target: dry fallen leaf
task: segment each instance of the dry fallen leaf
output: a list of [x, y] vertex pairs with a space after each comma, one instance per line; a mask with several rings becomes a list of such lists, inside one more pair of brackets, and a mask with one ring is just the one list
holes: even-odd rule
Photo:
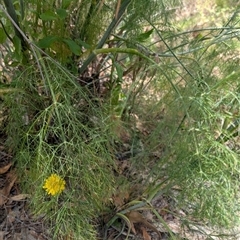
[[13, 211], [11, 209], [7, 216], [7, 219], [8, 223], [12, 224], [15, 220], [17, 216], [18, 217], [20, 215], [20, 211]]
[[25, 239], [32, 240], [37, 240], [38, 238], [38, 236], [33, 236], [33, 235], [29, 233], [29, 234], [26, 235], [27, 238]]
[[124, 198], [122, 196], [116, 195], [112, 197], [114, 206], [117, 206], [115, 207], [119, 208], [124, 205]]
[[31, 194], [17, 194], [19, 195], [12, 196], [10, 199], [10, 200], [15, 201], [21, 201], [31, 196], [29, 195]]
[[4, 231], [0, 231], [0, 240], [4, 240], [5, 232]]
[[127, 189], [121, 189], [121, 190], [119, 189], [117, 193], [112, 197], [114, 206], [115, 206], [119, 209], [120, 208], [128, 201], [129, 197], [129, 190]]
[[168, 221], [167, 223], [172, 232], [178, 234], [181, 232], [181, 225], [180, 221]]
[[130, 229], [135, 236], [137, 233], [134, 226], [133, 222], [130, 221]]
[[22, 238], [21, 234], [22, 235], [21, 233], [16, 233], [16, 231], [13, 235], [13, 239], [16, 240], [21, 240]]
[[127, 129], [128, 128], [125, 128], [123, 123], [118, 116], [114, 115], [111, 116], [112, 122], [113, 123], [115, 123], [112, 126], [112, 130], [114, 134], [118, 137], [118, 139], [124, 143], [129, 143], [131, 139], [131, 135]]
[[7, 202], [9, 195], [10, 192], [17, 178], [16, 174], [12, 172], [8, 173], [6, 178], [7, 180], [5, 185], [3, 189], [0, 190], [0, 206], [1, 206], [6, 202]]
[[160, 240], [161, 238], [161, 234], [156, 227], [147, 221], [140, 213], [135, 211], [132, 211], [126, 214], [126, 215], [128, 218], [131, 224], [137, 223], [135, 224], [141, 224], [143, 226], [148, 228], [153, 231], [157, 233], [159, 237]]
[[10, 163], [5, 166], [0, 168], [0, 174], [3, 174], [7, 172], [12, 165], [12, 163]]
[[142, 232], [143, 239], [146, 240], [151, 240], [151, 237], [147, 232], [146, 230], [142, 225], [141, 228], [140, 228]]
[[118, 164], [118, 170], [119, 174], [123, 174], [124, 171], [130, 167], [130, 163], [129, 160], [121, 160], [123, 161], [118, 161], [117, 166]]

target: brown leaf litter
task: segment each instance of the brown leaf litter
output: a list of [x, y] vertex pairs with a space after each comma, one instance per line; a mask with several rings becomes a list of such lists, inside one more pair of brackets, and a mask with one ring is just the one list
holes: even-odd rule
[[45, 227], [43, 224], [43, 220], [39, 218], [37, 219], [32, 215], [28, 209], [28, 201], [29, 195], [21, 193], [19, 189], [19, 184], [17, 178], [17, 174], [12, 165], [11, 156], [3, 150], [5, 149], [1, 147], [0, 152], [0, 240], [18, 240], [22, 239], [35, 240], [46, 240], [51, 239], [46, 232]]

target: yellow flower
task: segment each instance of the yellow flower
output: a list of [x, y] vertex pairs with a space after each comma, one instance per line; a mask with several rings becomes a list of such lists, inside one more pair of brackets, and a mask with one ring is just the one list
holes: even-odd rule
[[61, 178], [61, 177], [56, 174], [51, 174], [51, 176], [46, 179], [44, 185], [43, 184], [43, 189], [45, 189], [47, 193], [53, 196], [61, 193], [65, 188], [65, 184], [66, 184], [65, 180]]

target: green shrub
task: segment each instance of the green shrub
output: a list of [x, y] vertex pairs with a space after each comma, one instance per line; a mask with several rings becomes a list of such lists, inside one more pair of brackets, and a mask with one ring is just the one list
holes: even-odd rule
[[[177, 11], [178, 1], [136, 1], [132, 0], [112, 1], [77, 1], [76, 5], [67, 0], [63, 1], [36, 2], [29, 0], [24, 6], [13, 3], [16, 11], [6, 11], [1, 7], [4, 14], [1, 35], [1, 40], [8, 50], [4, 59], [7, 66], [15, 70], [10, 84], [4, 84], [3, 99], [7, 114], [5, 131], [7, 135], [7, 144], [14, 156], [23, 192], [31, 193], [30, 204], [36, 215], [43, 213], [54, 238], [96, 239], [96, 218], [108, 209], [114, 217], [107, 223], [108, 228], [118, 216], [124, 217], [130, 207], [137, 209], [146, 205], [145, 198], [150, 201], [164, 192], [176, 200], [178, 206], [187, 211], [188, 215], [217, 226], [232, 225], [237, 218], [239, 206], [238, 192], [239, 170], [237, 143], [239, 131], [239, 57], [238, 29], [239, 22], [238, 10], [232, 14], [222, 27], [209, 27], [189, 30], [181, 29], [181, 18], [176, 22], [173, 14]], [[127, 146], [133, 160], [129, 164], [141, 173], [146, 170], [148, 177], [142, 179], [123, 176], [116, 171], [116, 154]], [[135, 199], [129, 198], [130, 203], [116, 215], [110, 203], [114, 194], [136, 183], [144, 184], [144, 188]], [[55, 196], [48, 195], [43, 188], [46, 179], [54, 173], [66, 182], [65, 191]], [[24, 33], [11, 27], [11, 15], [15, 12], [19, 18], [19, 25]], [[24, 48], [23, 39], [28, 49]], [[20, 32], [22, 38], [16, 37]]]

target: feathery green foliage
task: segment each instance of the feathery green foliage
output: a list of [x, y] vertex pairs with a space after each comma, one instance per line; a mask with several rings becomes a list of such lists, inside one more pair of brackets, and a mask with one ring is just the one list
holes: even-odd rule
[[[230, 226], [236, 222], [239, 212], [238, 184], [240, 174], [238, 142], [239, 138], [239, 56], [239, 9], [231, 13], [221, 26], [212, 23], [208, 26], [196, 27], [194, 18], [185, 19], [178, 16], [181, 4], [177, 1], [135, 0], [109, 1], [59, 1], [37, 2], [29, 0], [22, 5], [15, 2], [14, 6], [18, 14], [20, 31], [27, 44], [27, 50], [23, 48], [12, 26], [11, 18], [1, 5], [2, 27], [0, 38], [7, 50], [4, 60], [8, 68], [14, 67], [15, 71], [9, 84], [4, 84], [0, 91], [7, 113], [7, 119], [4, 130], [7, 135], [7, 144], [13, 153], [22, 187], [22, 191], [33, 194], [30, 203], [36, 214], [43, 213], [55, 239], [96, 239], [96, 218], [106, 211], [110, 211], [107, 230], [120, 215], [128, 223], [125, 213], [148, 206], [151, 201], [164, 193], [174, 199], [178, 207], [186, 211], [190, 220], [191, 216], [216, 226]], [[140, 173], [147, 171], [147, 177], [126, 176], [118, 172], [116, 156], [126, 145], [130, 146], [131, 167]], [[116, 213], [112, 206], [115, 193], [135, 184], [141, 184], [142, 190]], [[43, 188], [44, 181], [54, 172], [66, 181], [66, 188], [61, 194], [54, 197], [47, 195]], [[153, 210], [159, 221], [165, 225], [159, 213]], [[173, 233], [167, 228], [172, 238]]]

